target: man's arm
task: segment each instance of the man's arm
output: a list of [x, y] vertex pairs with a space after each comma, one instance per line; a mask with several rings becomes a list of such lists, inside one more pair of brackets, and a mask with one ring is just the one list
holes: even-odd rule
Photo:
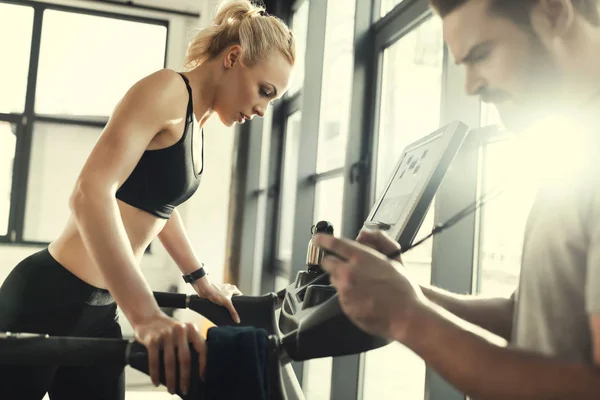
[[[512, 317], [514, 305], [514, 296], [508, 299], [502, 298], [485, 298], [469, 295], [458, 295], [431, 287], [421, 287], [422, 291], [429, 300], [456, 315], [460, 318], [479, 326], [509, 341], [512, 333]], [[385, 255], [395, 253], [400, 249], [400, 245], [384, 232], [380, 230], [362, 229], [357, 238], [357, 242], [372, 248]], [[401, 259], [399, 255], [395, 260], [401, 263]]]
[[458, 295], [432, 287], [421, 287], [422, 291], [430, 301], [442, 307], [451, 313], [466, 321], [476, 325], [497, 335], [510, 342], [512, 331], [512, 321], [514, 306], [514, 294], [509, 298], [487, 298], [470, 295]]
[[[426, 361], [425, 362], [459, 390], [476, 400], [492, 400], [501, 399], [522, 400], [574, 399], [583, 400], [600, 399], [600, 370], [597, 359], [595, 364], [563, 361], [504, 347], [500, 338], [486, 338], [486, 333], [479, 328], [462, 320], [435, 304], [426, 302], [417, 308], [410, 321], [407, 329], [402, 329], [398, 339]], [[593, 332], [594, 339], [594, 347], [597, 348], [600, 336], [600, 331], [596, 328]]]

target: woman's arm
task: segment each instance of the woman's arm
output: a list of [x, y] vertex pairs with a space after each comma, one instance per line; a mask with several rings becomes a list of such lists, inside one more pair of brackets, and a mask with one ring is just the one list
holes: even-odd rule
[[175, 347], [179, 356], [181, 372], [181, 386], [186, 387], [189, 383], [189, 342], [194, 343], [196, 350], [203, 354], [204, 346], [198, 328], [190, 324], [181, 324], [161, 312], [150, 288], [140, 272], [119, 211], [115, 192], [131, 173], [153, 137], [167, 126], [168, 121], [180, 121], [187, 102], [187, 94], [182, 79], [172, 71], [162, 70], [143, 79], [134, 85], [119, 103], [82, 170], [70, 199], [70, 206], [87, 250], [102, 275], [111, 294], [134, 328], [136, 338], [149, 349], [149, 369], [153, 382], [159, 384], [159, 348], [164, 350], [167, 387], [173, 391], [175, 387]]
[[135, 257], [119, 212], [116, 196], [116, 191], [131, 173], [153, 137], [164, 128], [172, 113], [173, 103], [178, 101], [180, 87], [174, 84], [168, 71], [160, 71], [136, 83], [126, 94], [117, 106], [102, 134], [81, 171], [70, 199], [70, 206], [87, 249], [106, 282], [109, 290], [129, 320], [134, 323], [161, 312], [151, 290], [139, 271]]
[[[184, 274], [189, 274], [197, 270], [202, 267], [195, 254], [192, 246], [186, 233], [184, 224], [177, 209], [175, 209], [170, 218], [158, 236], [161, 242], [169, 254]], [[231, 301], [231, 296], [241, 294], [241, 292], [233, 285], [217, 285], [210, 282], [207, 275], [194, 282], [193, 286], [198, 295], [224, 307], [228, 309], [234, 321], [240, 323], [240, 318]]]
[[197, 258], [188, 237], [182, 220], [178, 210], [176, 208], [172, 213], [169, 219], [160, 233], [158, 237], [164, 247], [171, 257], [175, 262], [183, 274], [189, 274], [199, 269], [202, 265]]

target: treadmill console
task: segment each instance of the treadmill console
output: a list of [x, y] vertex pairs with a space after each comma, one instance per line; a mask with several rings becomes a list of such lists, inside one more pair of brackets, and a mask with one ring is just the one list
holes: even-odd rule
[[408, 247], [413, 241], [421, 225], [436, 192], [446, 172], [462, 144], [468, 132], [468, 127], [461, 122], [456, 121], [428, 135], [406, 147], [398, 162], [396, 167], [382, 194], [373, 207], [365, 222], [365, 227], [384, 230], [404, 247]]
[[[295, 281], [278, 294], [283, 301], [279, 321], [279, 328], [282, 334], [281, 343], [290, 358], [297, 361], [326, 357], [331, 357], [355, 354], [388, 345], [388, 340], [367, 334], [355, 326], [341, 311], [335, 288], [330, 285], [329, 276], [320, 269], [315, 261], [322, 257], [319, 249], [315, 249], [310, 240], [309, 245], [306, 269], [298, 273]], [[437, 190], [445, 174], [464, 141], [469, 129], [463, 122], [456, 121], [441, 128], [406, 147], [384, 191], [372, 209], [365, 223], [365, 227], [385, 230], [404, 247], [408, 247], [414, 240]], [[327, 221], [321, 221], [313, 227], [313, 233], [333, 234], [333, 229]]]

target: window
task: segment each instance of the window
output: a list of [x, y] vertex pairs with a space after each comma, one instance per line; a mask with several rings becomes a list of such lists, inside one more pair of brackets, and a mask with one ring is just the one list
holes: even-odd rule
[[[382, 90], [378, 126], [378, 136], [376, 189], [377, 197], [381, 193], [405, 147], [425, 135], [439, 128], [441, 101], [443, 65], [443, 46], [441, 26], [439, 19], [433, 18], [427, 20], [383, 52]], [[425, 395], [425, 363], [407, 348], [397, 343], [392, 343], [386, 347], [365, 353], [365, 366], [364, 398], [422, 400]], [[429, 284], [431, 280], [431, 264], [432, 240], [406, 253], [403, 258], [405, 266], [420, 284]], [[434, 207], [432, 204], [417, 236], [417, 240], [430, 232], [434, 225]]]
[[350, 113], [350, 104], [352, 96], [353, 62], [353, 47], [355, 8], [355, 1], [343, 0], [328, 0], [326, 26], [323, 79], [321, 94], [321, 105], [319, 135], [316, 172], [320, 173], [342, 167], [345, 162], [346, 146]]
[[296, 43], [296, 59], [293, 76], [287, 94], [290, 96], [301, 90], [304, 80], [306, 52], [308, 24], [309, 10], [309, 0], [304, 0], [293, 16], [291, 29], [292, 29]]
[[297, 150], [299, 146], [300, 132], [300, 125], [302, 116], [301, 112], [297, 112], [288, 117], [287, 121], [283, 167], [283, 176], [281, 182], [282, 187], [281, 202], [279, 217], [279, 239], [277, 253], [278, 260], [289, 263], [291, 261], [293, 233], [293, 225], [295, 204], [297, 183], [297, 162], [298, 164]]
[[76, 13], [48, 10], [44, 12], [35, 112], [42, 114], [77, 116], [108, 116], [131, 85], [143, 77], [164, 67], [167, 31], [165, 26]]
[[384, 17], [386, 15], [397, 5], [403, 2], [405, 0], [379, 0], [381, 1], [380, 6], [380, 17]]
[[0, 4], [0, 48], [3, 54], [3, 60], [0, 64], [0, 113], [22, 113], [25, 106], [26, 89], [29, 67], [29, 63], [33, 22], [33, 8], [8, 4]]
[[304, 364], [303, 392], [306, 399], [315, 400], [330, 400], [332, 367], [333, 365], [331, 357], [327, 357], [305, 361]]
[[315, 203], [315, 207], [312, 224], [316, 224], [318, 221], [325, 220], [331, 222], [334, 228], [334, 233], [337, 237], [342, 228], [342, 211], [343, 197], [344, 177], [340, 175], [331, 178], [319, 180], [316, 185]]
[[[10, 241], [49, 242], [60, 233], [69, 215], [68, 200], [79, 172], [104, 126], [96, 120], [107, 118], [131, 85], [151, 73], [164, 68], [167, 39], [167, 21], [107, 15], [99, 16], [88, 10], [57, 11], [50, 3], [36, 3], [36, 12], [42, 13], [41, 26], [34, 26], [34, 11], [32, 7], [0, 4], [0, 46], [11, 56], [0, 67], [0, 191], [0, 236], [5, 236], [11, 230]], [[35, 88], [29, 77], [30, 54], [39, 51], [39, 61]], [[13, 176], [21, 174], [24, 167], [23, 156], [29, 159], [27, 177], [16, 186], [16, 193], [11, 193]], [[25, 216], [10, 213], [12, 199], [24, 200]], [[14, 151], [21, 133], [32, 136], [30, 147]], [[26, 95], [35, 91], [35, 104], [26, 104]], [[82, 121], [82, 117], [95, 117], [96, 121]], [[40, 118], [41, 114], [52, 117], [52, 124], [48, 118]], [[1, 120], [12, 121], [15, 125], [9, 125]], [[3, 117], [2, 114], [18, 114]], [[39, 48], [31, 43], [39, 43]]]
[[[485, 204], [480, 212], [479, 255], [478, 277], [476, 288], [477, 293], [492, 297], [509, 297], [517, 287], [521, 265], [521, 257], [526, 221], [535, 193], [535, 185], [531, 182], [519, 182], [518, 189], [514, 187], [514, 181], [512, 186], [498, 197]], [[483, 168], [481, 184], [482, 188], [481, 193], [491, 193], [507, 185], [508, 181], [514, 174], [506, 161], [514, 159], [515, 151], [513, 139], [501, 139], [486, 145], [483, 150]], [[492, 105], [483, 104], [482, 111], [482, 125], [489, 125], [502, 124], [496, 108]]]
[[443, 46], [441, 24], [439, 18], [431, 18], [383, 52], [383, 69], [381, 103], [380, 107], [377, 164], [376, 191], [377, 195], [381, 193], [401, 154], [406, 146], [427, 134], [439, 128], [442, 86], [443, 62]]
[[11, 202], [11, 193], [14, 159], [15, 155], [16, 143], [15, 129], [14, 125], [4, 122], [0, 122], [0, 236], [6, 236], [8, 233], [8, 226]]
[[262, 190], [258, 195], [256, 220], [257, 222], [255, 234], [254, 250], [252, 294], [258, 295], [261, 291], [261, 283], [263, 264], [264, 244], [266, 225], [265, 221], [267, 209], [269, 168], [269, 151], [271, 143], [271, 135], [273, 116], [273, 107], [268, 107], [263, 118], [263, 123], [261, 147], [261, 154], [259, 172], [259, 179], [258, 188]]
[[[520, 185], [518, 190], [510, 189], [498, 197], [490, 201], [482, 208], [480, 222], [479, 277], [477, 287], [479, 293], [491, 296], [508, 297], [516, 289], [520, 272], [521, 256], [526, 220], [535, 192], [533, 185]], [[514, 153], [511, 140], [503, 140], [487, 145], [484, 150], [484, 158], [482, 184], [482, 193], [492, 192], [505, 185], [511, 174], [507, 173], [506, 165]]]
[[101, 133], [101, 129], [97, 128], [49, 123], [35, 123], [33, 131], [33, 139], [30, 162], [24, 233], [24, 241], [49, 242], [61, 233], [70, 213], [69, 204], [69, 198], [81, 169]]

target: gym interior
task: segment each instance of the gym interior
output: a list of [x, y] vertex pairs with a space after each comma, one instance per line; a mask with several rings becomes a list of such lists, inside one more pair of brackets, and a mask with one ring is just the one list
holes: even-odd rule
[[[511, 175], [506, 155], [512, 139], [498, 127], [496, 110], [464, 94], [464, 72], [454, 64], [443, 42], [441, 21], [431, 13], [426, 0], [265, 0], [266, 10], [289, 23], [297, 41], [296, 71], [288, 93], [271, 106], [265, 116], [227, 129], [214, 117], [205, 127], [205, 172], [199, 191], [180, 209], [190, 240], [213, 280], [235, 283], [245, 295], [257, 295], [284, 289], [306, 265], [307, 248], [313, 224], [324, 219], [333, 225], [336, 236], [355, 237], [382, 191], [406, 146], [457, 119], [472, 128], [470, 146], [453, 161], [421, 223], [417, 239]], [[206, 26], [214, 14], [217, 0], [47, 0], [0, 0], [0, 155], [0, 282], [19, 260], [47, 245], [62, 229], [69, 214], [68, 197], [78, 173], [119, 97], [135, 80], [161, 68], [181, 70], [188, 41], [195, 28]], [[517, 195], [506, 195], [463, 219], [452, 228], [404, 255], [404, 265], [418, 281], [456, 292], [509, 296], [517, 286], [521, 245], [528, 201], [533, 194], [521, 189]], [[362, 354], [321, 358], [294, 364], [294, 370], [307, 400], [356, 399], [452, 400], [465, 398], [402, 345], [394, 343]], [[144, 256], [141, 269], [154, 291], [193, 293], [159, 242], [153, 242]], [[127, 369], [127, 399], [174, 399], [163, 386], [155, 389], [146, 375]], [[212, 323], [190, 310], [175, 310], [176, 317], [208, 329]], [[125, 318], [120, 319], [126, 338], [133, 334]]]

